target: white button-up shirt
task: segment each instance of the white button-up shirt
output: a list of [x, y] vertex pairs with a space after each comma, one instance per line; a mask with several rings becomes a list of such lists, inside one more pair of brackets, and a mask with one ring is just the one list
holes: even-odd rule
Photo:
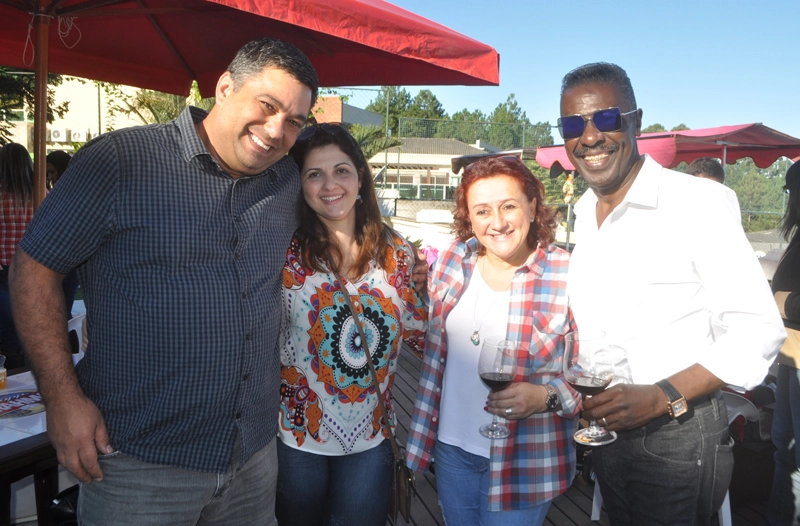
[[698, 363], [726, 383], [750, 389], [759, 384], [765, 376], [786, 335], [768, 284], [741, 226], [740, 210], [735, 193], [721, 184], [666, 169], [645, 155], [645, 162], [624, 199], [598, 228], [596, 217], [597, 198], [591, 189], [575, 204], [577, 243], [570, 262], [568, 291], [578, 327], [603, 330], [611, 343], [626, 349], [634, 383], [651, 384]]

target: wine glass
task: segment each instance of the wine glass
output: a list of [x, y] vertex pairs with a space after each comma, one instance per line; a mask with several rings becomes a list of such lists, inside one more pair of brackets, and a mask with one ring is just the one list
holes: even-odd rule
[[[484, 340], [479, 359], [479, 375], [484, 384], [493, 392], [500, 392], [513, 382], [519, 346], [517, 342], [502, 339], [499, 343], [490, 343]], [[480, 433], [485, 437], [494, 439], [507, 438], [510, 434], [508, 427], [499, 423], [497, 415], [493, 415], [492, 423], [480, 427]]]
[[[594, 333], [574, 331], [565, 335], [565, 352], [563, 366], [565, 379], [574, 389], [587, 397], [598, 394], [607, 388], [614, 376], [614, 358], [611, 350], [605, 345], [605, 334], [601, 332]], [[589, 427], [577, 431], [574, 435], [575, 441], [583, 445], [594, 446], [612, 443], [616, 438], [616, 433], [607, 430], [597, 425], [593, 418], [589, 423]]]

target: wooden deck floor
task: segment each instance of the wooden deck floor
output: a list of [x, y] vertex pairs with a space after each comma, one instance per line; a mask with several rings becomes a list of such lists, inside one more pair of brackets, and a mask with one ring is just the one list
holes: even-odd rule
[[[545, 523], [549, 526], [610, 526], [609, 520], [604, 510], [599, 522], [590, 521], [593, 487], [578, 476], [570, 489], [553, 501]], [[402, 349], [400, 356], [393, 394], [395, 402], [394, 406], [398, 420], [397, 437], [402, 443], [406, 442], [421, 365], [421, 360], [408, 350]], [[417, 475], [417, 488], [419, 495], [413, 502], [412, 511], [412, 523], [416, 526], [445, 526], [438, 504], [435, 476], [427, 472], [424, 476]], [[760, 526], [764, 525], [765, 502], [758, 502], [732, 508], [733, 526]], [[714, 519], [712, 526], [719, 524]], [[400, 524], [405, 524], [400, 518]]]

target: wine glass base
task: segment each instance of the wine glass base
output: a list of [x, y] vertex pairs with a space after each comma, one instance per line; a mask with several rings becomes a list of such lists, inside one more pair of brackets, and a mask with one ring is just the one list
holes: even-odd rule
[[616, 440], [617, 436], [616, 432], [603, 430], [601, 433], [591, 433], [589, 429], [583, 429], [576, 432], [573, 436], [574, 440], [579, 444], [592, 447], [608, 444]]
[[482, 426], [479, 430], [481, 435], [487, 438], [496, 439], [501, 439], [506, 438], [511, 435], [509, 429], [505, 426], [498, 424], [493, 423]]

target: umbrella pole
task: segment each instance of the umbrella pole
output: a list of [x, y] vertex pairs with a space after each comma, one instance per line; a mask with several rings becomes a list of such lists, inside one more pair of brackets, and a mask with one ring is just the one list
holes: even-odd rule
[[49, 31], [51, 17], [45, 14], [49, 0], [38, 0], [38, 12], [34, 18], [35, 38], [34, 48], [35, 52], [34, 133], [34, 211], [38, 208], [45, 196], [46, 166], [46, 144], [47, 102], [48, 45]]

